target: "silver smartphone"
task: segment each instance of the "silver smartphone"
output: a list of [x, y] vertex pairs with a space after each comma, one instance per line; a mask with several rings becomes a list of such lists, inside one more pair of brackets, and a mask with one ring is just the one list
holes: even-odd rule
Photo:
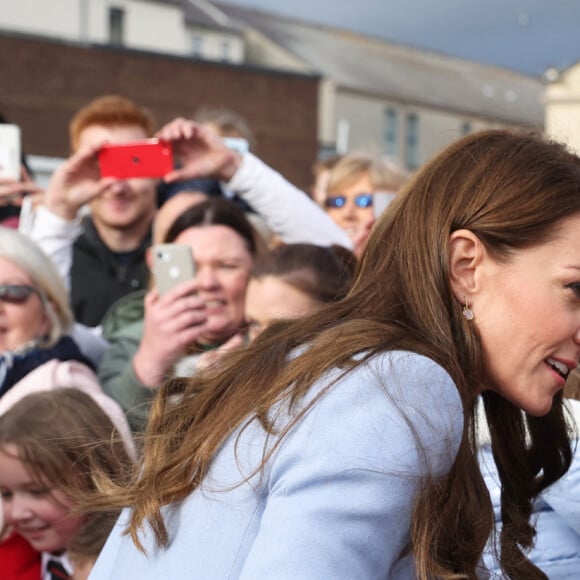
[[9, 124], [0, 124], [0, 178], [17, 180], [20, 180], [21, 174], [21, 138], [20, 129], [17, 125]]
[[185, 244], [180, 244], [171, 243], [167, 244], [158, 244], [153, 246], [153, 272], [155, 279], [155, 285], [161, 295], [165, 294], [179, 284], [185, 281], [190, 280], [195, 276], [195, 267], [191, 247]]

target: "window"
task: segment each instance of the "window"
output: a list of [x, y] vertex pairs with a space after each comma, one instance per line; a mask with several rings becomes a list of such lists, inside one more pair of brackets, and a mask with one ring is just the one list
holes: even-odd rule
[[125, 9], [113, 7], [109, 9], [109, 43], [115, 46], [122, 46], [124, 42]]
[[203, 50], [203, 35], [198, 33], [194, 33], [191, 37], [191, 49], [192, 55], [198, 57], [202, 56]]
[[384, 153], [392, 158], [396, 158], [398, 155], [398, 115], [396, 110], [390, 108], [385, 111], [384, 118], [384, 134], [383, 143]]
[[224, 39], [221, 43], [221, 57], [223, 61], [227, 61], [231, 60], [231, 44], [229, 40], [228, 39]]
[[405, 162], [408, 170], [413, 170], [419, 167], [419, 123], [418, 116], [414, 113], [409, 113], [406, 117], [406, 141]]

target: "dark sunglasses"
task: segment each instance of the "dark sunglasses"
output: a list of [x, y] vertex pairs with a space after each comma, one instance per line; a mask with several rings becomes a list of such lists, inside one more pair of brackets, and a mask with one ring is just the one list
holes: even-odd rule
[[32, 286], [15, 284], [5, 284], [0, 286], [0, 301], [15, 304], [21, 304], [26, 302], [33, 293], [38, 294], [38, 290]]
[[[367, 208], [372, 207], [373, 203], [373, 194], [369, 193], [362, 193], [355, 196], [354, 201], [355, 205], [359, 208]], [[325, 203], [326, 207], [333, 208], [341, 208], [345, 206], [346, 202], [346, 196], [342, 195], [338, 195], [336, 196], [331, 196], [327, 197]]]

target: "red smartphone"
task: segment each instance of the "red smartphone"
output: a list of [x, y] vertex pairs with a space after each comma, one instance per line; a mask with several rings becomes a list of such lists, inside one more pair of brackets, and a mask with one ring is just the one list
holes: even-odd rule
[[123, 179], [132, 178], [161, 178], [173, 169], [173, 157], [171, 145], [164, 141], [156, 139], [145, 140], [118, 144], [105, 144], [99, 151], [98, 157], [101, 177], [111, 177]]

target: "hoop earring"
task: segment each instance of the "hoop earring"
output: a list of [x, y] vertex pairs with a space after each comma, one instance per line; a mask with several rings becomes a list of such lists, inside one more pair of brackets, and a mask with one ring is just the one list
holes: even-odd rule
[[467, 299], [467, 297], [464, 297], [465, 303], [463, 307], [462, 313], [466, 320], [470, 321], [474, 319], [474, 314], [472, 310], [470, 308]]

